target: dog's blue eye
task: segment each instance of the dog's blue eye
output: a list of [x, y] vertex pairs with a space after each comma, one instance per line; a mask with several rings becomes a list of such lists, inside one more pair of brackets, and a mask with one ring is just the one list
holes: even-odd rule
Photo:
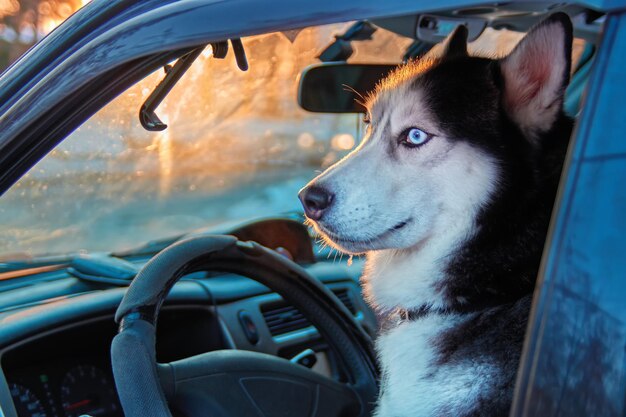
[[408, 129], [404, 143], [409, 146], [414, 147], [422, 145], [429, 141], [431, 138], [433, 136], [417, 128]]

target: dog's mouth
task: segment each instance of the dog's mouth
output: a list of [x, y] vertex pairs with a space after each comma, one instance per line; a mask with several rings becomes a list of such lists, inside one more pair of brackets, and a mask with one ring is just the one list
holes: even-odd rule
[[327, 238], [339, 245], [348, 248], [348, 249], [356, 247], [360, 250], [366, 250], [371, 248], [376, 245], [376, 243], [383, 241], [390, 236], [400, 230], [406, 227], [413, 220], [410, 218], [400, 222], [378, 235], [367, 239], [357, 239], [344, 237], [328, 229], [329, 228], [318, 223], [317, 225], [321, 232], [326, 235]]

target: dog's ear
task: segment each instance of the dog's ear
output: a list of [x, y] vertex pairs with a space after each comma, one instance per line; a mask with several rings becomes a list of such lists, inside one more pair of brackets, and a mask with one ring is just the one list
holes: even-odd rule
[[454, 30], [448, 37], [445, 41], [443, 47], [443, 51], [444, 51], [442, 56], [443, 60], [454, 58], [464, 57], [468, 56], [467, 48], [468, 30], [465, 25], [458, 25]]
[[569, 81], [572, 49], [572, 24], [566, 13], [555, 13], [531, 29], [509, 55], [499, 62], [504, 83], [503, 104], [508, 114], [520, 127], [527, 137], [533, 139], [538, 134], [549, 130], [561, 113], [565, 90]]

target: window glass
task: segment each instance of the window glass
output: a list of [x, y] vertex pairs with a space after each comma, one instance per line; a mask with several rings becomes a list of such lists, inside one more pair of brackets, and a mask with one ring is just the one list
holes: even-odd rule
[[[164, 132], [146, 132], [138, 122], [138, 109], [165, 74], [161, 69], [127, 91], [101, 110], [67, 138], [3, 196], [0, 205], [0, 256], [6, 259], [45, 253], [61, 253], [80, 250], [97, 251], [118, 250], [221, 223], [274, 215], [301, 210], [296, 193], [316, 173], [336, 161], [352, 149], [361, 135], [360, 116], [309, 113], [299, 108], [296, 100], [299, 73], [308, 65], [319, 62], [316, 57], [333, 39], [333, 34], [345, 31], [349, 23], [305, 29], [299, 32], [269, 34], [243, 39], [249, 62], [249, 71], [239, 71], [231, 52], [224, 60], [212, 58], [210, 47], [203, 53], [155, 112], [169, 126]], [[357, 43], [354, 60], [373, 62], [399, 62], [411, 40], [379, 29], [372, 40]]]

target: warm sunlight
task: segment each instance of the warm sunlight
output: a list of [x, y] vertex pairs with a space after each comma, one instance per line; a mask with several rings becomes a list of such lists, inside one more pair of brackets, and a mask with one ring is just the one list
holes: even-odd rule
[[[20, 180], [4, 197], [0, 218], [16, 219], [4, 233], [0, 251], [39, 253], [53, 244], [56, 251], [84, 248], [93, 250], [136, 245], [138, 239], [156, 238], [234, 218], [274, 214], [278, 212], [301, 209], [296, 194], [310, 177], [311, 171], [328, 167], [355, 148], [363, 135], [362, 119], [358, 115], [309, 113], [301, 109], [296, 102], [299, 75], [306, 66], [319, 62], [317, 57], [321, 50], [351, 23], [344, 23], [250, 37], [242, 39], [249, 64], [247, 72], [239, 71], [231, 49], [225, 59], [216, 59], [209, 45], [156, 110], [156, 114], [169, 126], [164, 132], [148, 132], [139, 123], [138, 110], [166, 74], [161, 67], [109, 103], [74, 132]], [[0, 58], [15, 59], [31, 45], [87, 2], [79, 0], [53, 0], [33, 1], [2, 0], [1, 4], [0, 48], [9, 48]], [[412, 40], [380, 28], [369, 41], [355, 44], [350, 62], [399, 62]], [[516, 33], [488, 30], [480, 40], [469, 46], [476, 51], [495, 45], [500, 50], [510, 49], [520, 36]], [[31, 201], [26, 209], [23, 201]]]

